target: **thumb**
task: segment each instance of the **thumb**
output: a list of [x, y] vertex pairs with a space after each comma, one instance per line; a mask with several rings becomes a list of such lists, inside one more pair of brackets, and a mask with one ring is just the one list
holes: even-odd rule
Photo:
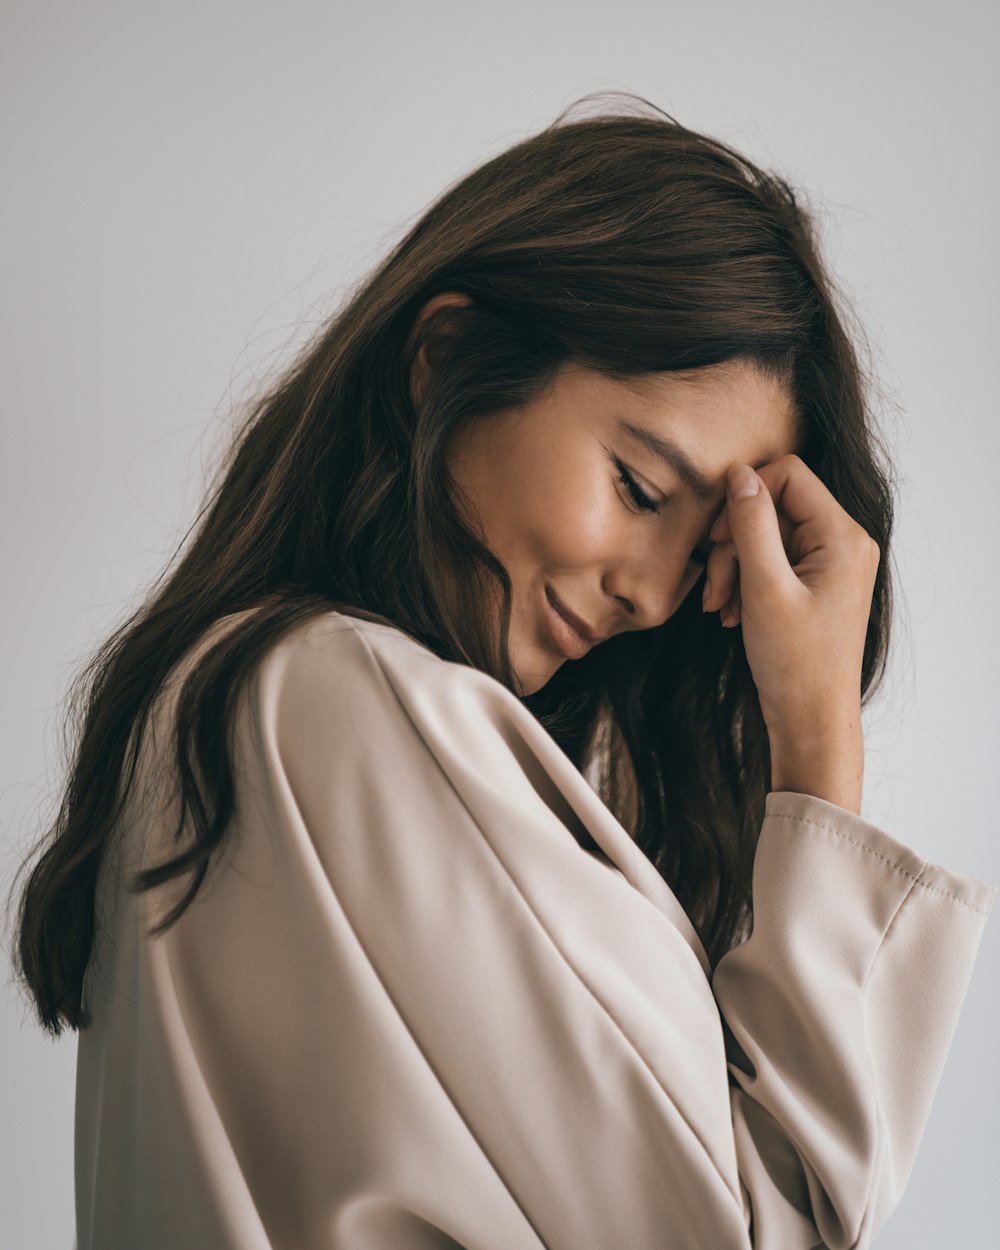
[[738, 563], [741, 588], [752, 593], [754, 587], [783, 586], [789, 578], [796, 580], [785, 551], [774, 502], [763, 480], [748, 464], [734, 464], [728, 469], [727, 480], [728, 505], [727, 514]]

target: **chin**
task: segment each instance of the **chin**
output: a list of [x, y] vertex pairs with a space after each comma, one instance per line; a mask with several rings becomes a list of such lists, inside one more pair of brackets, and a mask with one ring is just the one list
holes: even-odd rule
[[522, 682], [521, 698], [536, 694], [546, 685], [554, 674], [550, 674], [546, 677]]
[[509, 653], [512, 669], [520, 690], [520, 698], [539, 692], [568, 660], [548, 645], [543, 645], [540, 639], [533, 637], [525, 637], [523, 633], [515, 633], [513, 622], [509, 642]]
[[527, 672], [515, 662], [513, 666], [520, 689], [520, 696], [523, 697], [537, 693], [553, 678], [565, 661], [554, 663], [541, 658], [531, 670]]

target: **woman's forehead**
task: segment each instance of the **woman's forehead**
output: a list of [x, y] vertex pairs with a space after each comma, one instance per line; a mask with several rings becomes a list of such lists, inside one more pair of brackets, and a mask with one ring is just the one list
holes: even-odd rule
[[763, 464], [799, 447], [803, 428], [793, 397], [775, 378], [744, 362], [729, 362], [696, 370], [650, 373], [619, 381], [575, 365], [562, 379], [570, 403], [586, 397], [587, 408], [601, 416], [618, 433], [649, 454], [668, 463], [696, 493], [704, 493], [705, 479], [715, 479], [734, 459]]

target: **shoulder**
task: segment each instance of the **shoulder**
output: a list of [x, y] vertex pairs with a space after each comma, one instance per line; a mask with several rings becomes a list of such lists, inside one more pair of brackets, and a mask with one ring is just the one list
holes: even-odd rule
[[374, 657], [377, 653], [388, 650], [398, 656], [420, 663], [430, 662], [435, 665], [451, 665], [410, 634], [383, 618], [372, 616], [363, 616], [331, 609], [290, 628], [273, 648], [279, 663], [313, 664], [325, 667], [332, 660], [366, 656]]
[[272, 648], [261, 665], [256, 703], [273, 717], [281, 742], [301, 744], [305, 737], [388, 748], [415, 737], [427, 744], [461, 743], [471, 754], [477, 747], [492, 748], [509, 739], [511, 725], [532, 732], [544, 732], [522, 702], [493, 676], [463, 663], [443, 659], [411, 635], [389, 623], [331, 610], [290, 629]]
[[262, 662], [253, 703], [255, 726], [254, 753], [264, 756], [266, 769], [280, 776], [311, 828], [349, 830], [344, 835], [351, 843], [361, 828], [376, 831], [373, 844], [391, 848], [404, 828], [428, 848], [447, 850], [456, 830], [471, 825], [506, 837], [550, 844], [557, 858], [569, 847], [597, 849], [584, 812], [632, 862], [636, 848], [612, 819], [580, 772], [527, 706], [502, 683], [476, 667], [443, 659], [397, 626], [330, 611], [290, 629]]
[[328, 690], [350, 691], [362, 687], [398, 687], [399, 683], [430, 683], [453, 689], [457, 683], [495, 686], [516, 703], [515, 697], [489, 675], [462, 663], [444, 659], [406, 631], [380, 618], [357, 616], [337, 610], [330, 610], [292, 627], [275, 643], [264, 662], [281, 682], [318, 683]]

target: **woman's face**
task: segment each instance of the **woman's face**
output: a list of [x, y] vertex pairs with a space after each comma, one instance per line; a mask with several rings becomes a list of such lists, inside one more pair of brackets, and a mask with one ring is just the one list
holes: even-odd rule
[[576, 616], [598, 642], [616, 634], [658, 626], [675, 612], [701, 574], [709, 530], [725, 502], [727, 467], [737, 461], [758, 467], [797, 448], [796, 423], [788, 394], [743, 363], [726, 362], [687, 374], [655, 373], [620, 384], [573, 363], [565, 365], [548, 391], [527, 405], [466, 423], [450, 443], [448, 461], [467, 522], [504, 565], [512, 581], [511, 660], [525, 695], [545, 685], [562, 664], [585, 653], [586, 643], [565, 627], [552, 599]]

